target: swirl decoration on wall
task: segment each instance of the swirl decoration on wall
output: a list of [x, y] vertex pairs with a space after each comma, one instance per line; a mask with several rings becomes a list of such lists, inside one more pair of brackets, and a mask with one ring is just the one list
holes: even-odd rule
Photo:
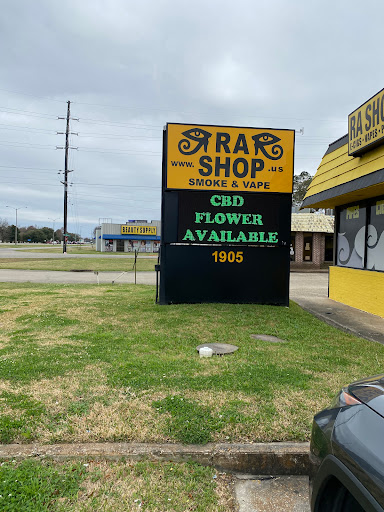
[[342, 266], [346, 266], [356, 268], [363, 268], [364, 257], [365, 247], [365, 225], [359, 229], [355, 237], [352, 248], [350, 247], [350, 243], [344, 233], [338, 233], [337, 248], [337, 264]]
[[[283, 154], [283, 149], [279, 144], [275, 144], [281, 140], [280, 138], [267, 132], [263, 132], [263, 133], [253, 136], [255, 151], [255, 156], [257, 156], [259, 149], [263, 154], [263, 155], [269, 159], [273, 160], [277, 160], [281, 158]], [[271, 146], [269, 145], [274, 145], [270, 149], [270, 153], [267, 151], [266, 146]]]
[[379, 239], [377, 231], [375, 227], [371, 224], [370, 225], [369, 223], [368, 228], [367, 245], [368, 249], [375, 249], [379, 241]]
[[337, 264], [342, 265], [347, 265], [348, 262], [350, 258], [351, 252], [349, 244], [347, 238], [345, 237], [345, 233], [338, 233], [337, 244]]
[[367, 248], [367, 268], [370, 270], [384, 270], [384, 231], [382, 231], [380, 235], [374, 225], [370, 224], [368, 225]]
[[[212, 135], [212, 134], [200, 128], [193, 128], [181, 133], [187, 138], [179, 141], [178, 146], [179, 152], [185, 155], [190, 155], [194, 154], [199, 151], [201, 147], [204, 147], [204, 151], [207, 152], [207, 150], [209, 139]], [[191, 150], [191, 141], [195, 141], [197, 143], [195, 147]]]

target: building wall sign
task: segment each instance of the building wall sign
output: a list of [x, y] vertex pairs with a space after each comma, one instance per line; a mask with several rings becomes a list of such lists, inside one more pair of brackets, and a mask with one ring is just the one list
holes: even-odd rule
[[358, 108], [348, 116], [348, 154], [351, 156], [358, 156], [369, 150], [384, 143], [384, 89], [378, 93]]
[[198, 125], [182, 125], [168, 124], [164, 132], [163, 147], [162, 224], [160, 261], [160, 304], [217, 302], [289, 305], [289, 280], [291, 220], [291, 207], [293, 172], [294, 131]]
[[122, 225], [121, 228], [121, 234], [132, 235], [156, 235], [157, 233], [157, 227], [155, 226], [144, 226], [126, 225]]
[[228, 191], [292, 193], [294, 138], [294, 130], [285, 130], [197, 125], [175, 124], [167, 124], [167, 189], [209, 190]]

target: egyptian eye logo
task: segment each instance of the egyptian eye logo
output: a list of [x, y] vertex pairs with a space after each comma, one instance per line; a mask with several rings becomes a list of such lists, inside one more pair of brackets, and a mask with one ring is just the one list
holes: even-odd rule
[[[259, 134], [252, 137], [254, 141], [255, 153], [255, 157], [258, 153], [259, 148], [263, 154], [269, 159], [273, 160], [277, 160], [281, 158], [283, 154], [283, 148], [279, 145], [275, 144], [281, 140], [280, 138], [276, 136], [269, 133], [264, 132], [264, 133]], [[270, 148], [270, 153], [268, 152], [266, 146], [271, 146], [269, 145], [273, 145], [271, 149]]]
[[[190, 155], [194, 154], [199, 151], [201, 147], [204, 147], [205, 152], [207, 152], [208, 143], [210, 138], [212, 134], [200, 128], [193, 128], [181, 133], [188, 138], [180, 140], [178, 144], [178, 148], [181, 153], [185, 155]], [[195, 147], [191, 150], [191, 141], [195, 141], [197, 143]]]

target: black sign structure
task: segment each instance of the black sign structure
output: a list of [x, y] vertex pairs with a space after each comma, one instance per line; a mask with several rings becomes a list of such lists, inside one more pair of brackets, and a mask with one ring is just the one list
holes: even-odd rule
[[181, 190], [167, 188], [166, 131], [164, 141], [162, 204], [162, 225], [160, 259], [160, 304], [217, 302], [236, 303], [257, 303], [289, 306], [289, 284], [291, 213], [291, 193], [272, 193], [229, 190]]

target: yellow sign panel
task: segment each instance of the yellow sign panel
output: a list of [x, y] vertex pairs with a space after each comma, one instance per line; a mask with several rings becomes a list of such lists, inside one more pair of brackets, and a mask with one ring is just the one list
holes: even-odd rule
[[199, 125], [167, 124], [167, 168], [166, 187], [171, 189], [212, 190], [256, 192], [269, 192], [292, 193], [294, 160], [294, 130], [283, 130]]
[[348, 153], [352, 156], [361, 154], [379, 145], [384, 143], [384, 89], [383, 89], [348, 116]]
[[121, 228], [121, 234], [138, 235], [136, 234], [143, 235], [156, 235], [157, 233], [157, 227], [155, 226], [146, 226], [126, 225], [122, 225]]

